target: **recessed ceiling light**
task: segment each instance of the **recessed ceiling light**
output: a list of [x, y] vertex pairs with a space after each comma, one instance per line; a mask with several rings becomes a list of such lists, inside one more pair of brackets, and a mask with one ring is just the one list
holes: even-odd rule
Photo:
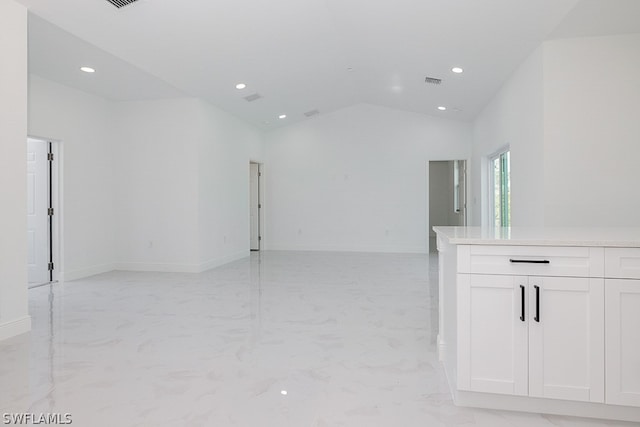
[[450, 70], [453, 72], [459, 74], [463, 72], [463, 69], [459, 67], [455, 67]]
[[444, 106], [438, 106], [437, 109], [441, 111], [445, 111], [447, 108]]
[[289, 393], [285, 390], [281, 390], [281, 394], [283, 395], [287, 395]]
[[246, 84], [242, 83], [237, 83], [235, 87], [240, 90], [246, 88]]
[[279, 119], [284, 119], [288, 116], [285, 114], [281, 114], [280, 116], [279, 114]]
[[88, 73], [94, 73], [95, 71], [96, 70], [90, 67], [89, 67], [84, 66], [79, 69], [82, 71]]
[[353, 72], [354, 70], [354, 68], [352, 67], [348, 67], [347, 70], [349, 72]]

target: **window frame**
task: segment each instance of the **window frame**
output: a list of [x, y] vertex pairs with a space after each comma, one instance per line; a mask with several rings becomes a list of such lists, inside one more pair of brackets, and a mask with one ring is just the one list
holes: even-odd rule
[[[497, 228], [500, 227], [511, 227], [511, 180], [510, 175], [511, 169], [510, 148], [507, 144], [487, 157], [487, 162], [488, 188], [487, 195], [488, 217], [487, 221], [489, 226]], [[497, 193], [496, 172], [495, 161], [499, 161], [500, 178], [499, 195]], [[497, 197], [499, 197], [500, 210], [499, 214], [500, 224], [497, 224], [498, 218], [496, 210], [498, 202]], [[507, 172], [504, 173], [505, 167]]]

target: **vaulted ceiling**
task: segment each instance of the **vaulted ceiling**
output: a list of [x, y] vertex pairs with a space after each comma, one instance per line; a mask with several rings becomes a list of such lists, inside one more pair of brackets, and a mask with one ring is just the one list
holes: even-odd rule
[[[199, 97], [265, 130], [307, 119], [304, 113], [318, 109], [321, 114], [363, 102], [464, 121], [472, 120], [514, 70], [542, 41], [551, 38], [640, 32], [640, 0], [279, 0], [268, 2], [257, 0], [140, 0], [118, 9], [106, 0], [16, 0], [29, 8], [29, 72], [116, 101], [188, 96]], [[425, 83], [425, 76], [443, 79], [439, 85]], [[96, 68], [95, 74], [81, 73], [81, 65]], [[249, 103], [244, 97], [259, 93], [260, 98]], [[450, 70], [459, 66], [465, 71], [458, 75]], [[237, 83], [246, 83], [246, 89], [236, 89]]]

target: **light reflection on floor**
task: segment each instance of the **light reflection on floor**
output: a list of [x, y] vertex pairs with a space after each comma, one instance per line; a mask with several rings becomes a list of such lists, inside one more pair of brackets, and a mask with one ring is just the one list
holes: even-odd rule
[[350, 427], [403, 426], [620, 426], [632, 424], [532, 414], [454, 407], [435, 350], [437, 322], [437, 257], [433, 255], [262, 251], [240, 261], [200, 274], [112, 272], [81, 280], [36, 288], [29, 290], [33, 332], [0, 343], [0, 413], [70, 413], [75, 426], [285, 426]]

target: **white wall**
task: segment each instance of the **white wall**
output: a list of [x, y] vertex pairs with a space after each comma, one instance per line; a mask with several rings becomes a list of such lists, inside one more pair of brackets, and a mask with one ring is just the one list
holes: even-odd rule
[[428, 182], [427, 165], [429, 160], [467, 159], [470, 153], [471, 131], [470, 125], [438, 118], [365, 104], [361, 104], [270, 132], [265, 137], [266, 227], [265, 245], [268, 249], [336, 250], [355, 251], [426, 252], [428, 244]]
[[61, 151], [58, 164], [62, 170], [62, 209], [63, 255], [61, 275], [67, 280], [111, 270], [114, 262], [115, 234], [113, 146], [114, 142], [114, 117], [111, 103], [101, 98], [31, 75], [29, 82], [29, 135], [57, 140]]
[[121, 102], [114, 104], [116, 110], [114, 123], [117, 129], [117, 137], [112, 147], [115, 152], [115, 189], [117, 252], [117, 268], [124, 270], [159, 271], [196, 271], [198, 263], [198, 139], [200, 135], [199, 104], [196, 99], [185, 98], [153, 101]]
[[487, 157], [506, 145], [511, 149], [511, 220], [513, 226], [538, 226], [544, 223], [544, 195], [543, 176], [544, 172], [543, 125], [543, 50], [541, 46], [519, 67], [479, 115], [473, 123], [473, 152], [470, 168], [469, 225], [479, 225], [488, 220], [488, 212], [481, 209], [488, 207], [488, 195], [483, 192], [483, 186], [487, 186], [488, 174], [483, 163]]
[[259, 132], [233, 116], [197, 99], [185, 98], [136, 102], [124, 102], [116, 104], [118, 129], [118, 139], [116, 153], [116, 190], [118, 253], [117, 268], [129, 270], [199, 272], [248, 255], [249, 251], [249, 192], [248, 169], [250, 160], [260, 160], [262, 144]]
[[199, 250], [200, 270], [206, 270], [249, 255], [249, 164], [251, 160], [258, 162], [262, 161], [262, 137], [260, 132], [233, 116], [201, 101], [201, 115], [203, 134], [199, 141], [198, 174], [199, 202], [198, 210], [199, 220]]
[[247, 255], [249, 251], [248, 169], [250, 160], [261, 160], [262, 142], [258, 131], [234, 117], [194, 98], [187, 98], [132, 102], [112, 102], [32, 75], [30, 81], [29, 131], [32, 135], [60, 140], [62, 149], [65, 279], [70, 280], [118, 268], [128, 270], [197, 272]]
[[640, 226], [640, 186], [640, 169], [636, 160], [640, 157], [638, 107], [640, 100], [640, 87], [637, 77], [640, 73], [640, 35], [630, 35], [565, 39], [547, 41], [523, 63], [474, 122], [472, 174], [472, 224], [481, 224], [480, 204], [485, 196], [481, 192], [481, 183], [486, 177], [480, 169], [481, 160], [504, 144], [510, 144], [512, 167], [512, 225], [579, 226]]
[[640, 34], [619, 36], [556, 40], [545, 43], [544, 54], [545, 63], [544, 112], [545, 125], [544, 138], [544, 154], [545, 225], [554, 226], [572, 225], [581, 226], [640, 226], [640, 115]]
[[0, 5], [0, 91], [0, 193], [2, 197], [2, 209], [0, 209], [0, 340], [28, 331], [31, 327], [27, 303], [27, 254], [26, 231], [26, 149], [27, 127], [27, 10], [13, 1], [2, 1]]

